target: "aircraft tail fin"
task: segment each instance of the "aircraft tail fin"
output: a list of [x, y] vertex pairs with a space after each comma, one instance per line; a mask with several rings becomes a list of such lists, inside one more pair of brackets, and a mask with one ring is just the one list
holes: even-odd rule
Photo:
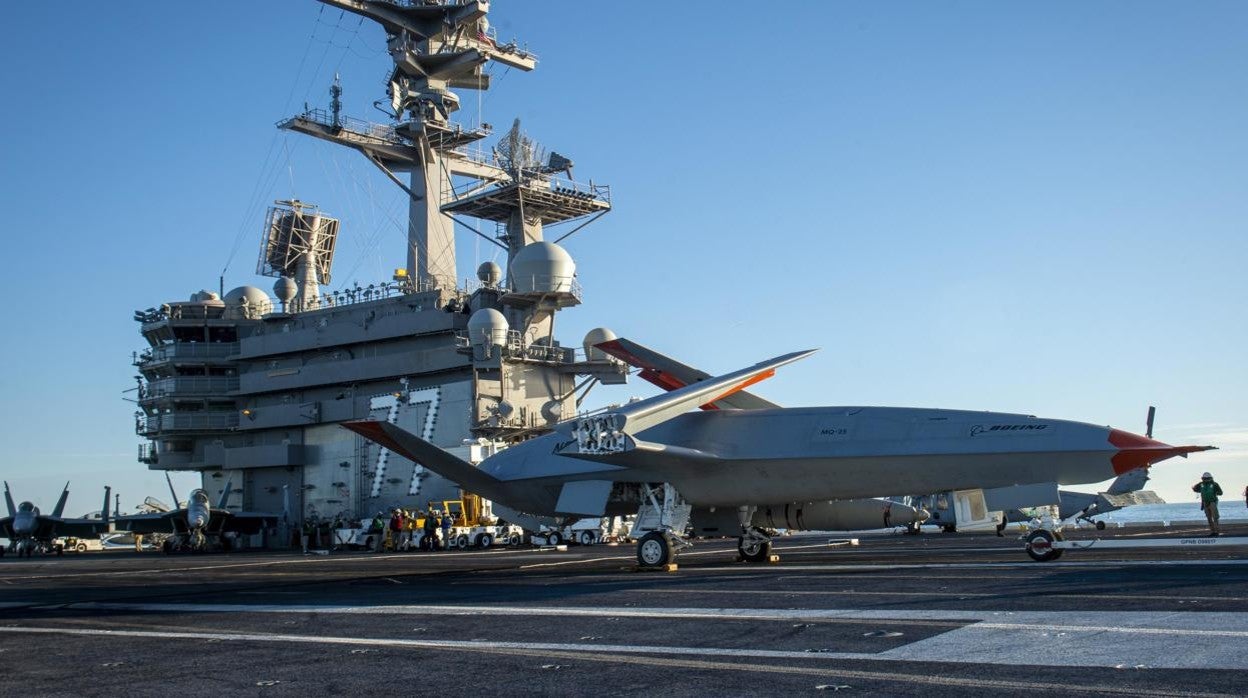
[[219, 509], [226, 509], [232, 488], [232, 480], [227, 480], [225, 487], [222, 492], [217, 507]]
[[69, 488], [69, 482], [67, 482], [63, 491], [51, 515], [52, 517], [57, 518], [62, 517], [67, 501], [69, 493], [68, 486]]
[[487, 499], [504, 501], [508, 500], [505, 483], [427, 441], [395, 425], [385, 422], [365, 420], [340, 423], [342, 426], [392, 451], [421, 465], [468, 490]]
[[166, 471], [166, 480], [173, 499], [172, 501], [174, 510], [182, 508], [181, 507], [176, 491], [172, 483], [170, 475], [168, 471]]
[[110, 523], [110, 514], [111, 486], [106, 485], [104, 489], [104, 499], [101, 514], [102, 522], [106, 525]]
[[5, 500], [9, 517], [13, 517], [16, 515], [16, 511], [13, 499], [7, 481], [4, 482], [5, 490]]
[[[682, 363], [624, 337], [597, 344], [596, 348], [640, 370], [638, 376], [668, 392], [712, 378], [710, 374]], [[733, 409], [760, 409], [775, 408], [780, 406], [741, 389], [732, 395], [700, 406], [704, 410], [724, 408]]]
[[576, 419], [571, 433], [575, 440], [557, 452], [563, 455], [582, 457], [586, 455], [595, 457], [637, 449], [639, 443], [634, 436], [650, 427], [663, 423], [700, 405], [719, 401], [774, 375], [775, 369], [813, 354], [815, 350], [807, 350], [783, 355], [728, 374], [685, 386], [668, 393], [628, 404], [620, 408]]

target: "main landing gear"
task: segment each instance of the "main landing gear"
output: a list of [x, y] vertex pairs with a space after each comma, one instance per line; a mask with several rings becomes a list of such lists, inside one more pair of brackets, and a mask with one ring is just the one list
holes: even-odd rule
[[754, 529], [747, 535], [743, 535], [738, 541], [738, 555], [742, 561], [757, 563], [770, 561], [772, 553], [772, 543], [770, 538], [765, 536], [760, 530]]
[[642, 504], [633, 530], [651, 530], [639, 539], [637, 546], [637, 561], [640, 569], [660, 569], [674, 564], [677, 552], [692, 545], [683, 536], [688, 524], [691, 507], [683, 501], [676, 489], [668, 483], [655, 487], [645, 486], [642, 493]]
[[669, 532], [651, 531], [641, 538], [637, 547], [637, 558], [639, 566], [643, 568], [659, 568], [671, 563], [675, 556], [675, 548], [673, 538]]
[[752, 525], [752, 520], [757, 508], [750, 506], [743, 506], [738, 509], [738, 520], [743, 534], [738, 538], [738, 560], [755, 563], [772, 561], [772, 545], [771, 534], [773, 533]]

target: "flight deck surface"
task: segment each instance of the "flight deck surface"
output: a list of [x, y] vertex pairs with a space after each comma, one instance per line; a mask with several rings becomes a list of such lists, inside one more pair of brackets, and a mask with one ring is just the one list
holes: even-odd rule
[[[737, 564], [732, 541], [697, 541], [673, 573], [633, 572], [634, 546], [384, 554], [336, 552], [326, 556], [283, 553], [166, 556], [150, 553], [91, 553], [60, 558], [0, 559], [0, 694], [72, 695], [242, 692], [253, 696], [369, 692], [407, 695], [452, 689], [454, 694], [547, 695], [655, 694], [688, 695], [764, 695], [826, 691], [905, 695], [1035, 693], [1134, 695], [1245, 695], [1248, 681], [1248, 550], [1187, 549], [1080, 551], [1053, 562], [1032, 563], [1016, 538], [926, 533], [920, 536], [864, 535], [858, 547], [827, 544], [841, 535], [807, 534], [777, 539], [778, 565]], [[1201, 535], [1204, 526], [1186, 525], [1160, 530], [1130, 529], [1077, 533], [1081, 536]], [[1248, 535], [1248, 525], [1224, 526], [1224, 536]]]

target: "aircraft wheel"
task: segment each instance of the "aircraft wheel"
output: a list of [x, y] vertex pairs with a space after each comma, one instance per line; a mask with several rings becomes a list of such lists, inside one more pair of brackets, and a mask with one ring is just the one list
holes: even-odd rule
[[1037, 530], [1027, 536], [1026, 543], [1026, 551], [1031, 558], [1039, 563], [1059, 559], [1063, 551], [1052, 547], [1052, 543], [1056, 540], [1061, 540], [1060, 534], [1052, 533], [1046, 530]]
[[1097, 530], [1105, 530], [1106, 526], [1105, 522], [1103, 521], [1097, 521], [1095, 525]]
[[554, 531], [549, 533], [546, 537], [547, 545], [553, 546], [557, 546], [563, 543], [561, 534], [557, 531]]
[[749, 562], [764, 562], [768, 560], [772, 552], [772, 544], [770, 540], [764, 540], [740, 538], [738, 548], [739, 553], [742, 559]]
[[580, 534], [579, 539], [580, 544], [586, 546], [592, 545], [595, 543], [596, 539], [595, 535], [590, 531], [585, 531]]
[[492, 545], [494, 540], [492, 535], [488, 533], [484, 533], [477, 536], [476, 543], [476, 547], [483, 549], [488, 549]]
[[661, 567], [672, 561], [673, 555], [671, 542], [666, 535], [658, 531], [653, 531], [648, 533], [639, 541], [637, 549], [637, 557], [639, 565], [644, 568], [656, 568]]

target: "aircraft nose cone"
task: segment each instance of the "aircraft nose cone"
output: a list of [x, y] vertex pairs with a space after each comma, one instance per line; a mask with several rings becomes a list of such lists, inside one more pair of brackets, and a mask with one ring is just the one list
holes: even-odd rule
[[1148, 437], [1112, 428], [1107, 441], [1119, 450], [1111, 459], [1114, 473], [1120, 475], [1134, 469], [1148, 466], [1175, 456], [1185, 456], [1190, 453], [1216, 449], [1212, 446], [1173, 446]]
[[21, 519], [13, 521], [13, 529], [15, 534], [28, 534], [33, 530], [32, 521]]
[[204, 517], [200, 516], [192, 516], [188, 522], [191, 528], [196, 528], [194, 529], [202, 528], [206, 522]]

